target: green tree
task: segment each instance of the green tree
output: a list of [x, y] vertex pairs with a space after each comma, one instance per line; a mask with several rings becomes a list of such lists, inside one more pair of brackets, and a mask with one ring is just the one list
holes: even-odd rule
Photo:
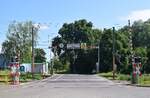
[[56, 72], [63, 70], [63, 66], [65, 66], [61, 63], [63, 62], [61, 62], [57, 59], [54, 59], [54, 64], [53, 68], [54, 68]]
[[141, 47], [150, 46], [149, 40], [150, 36], [150, 31], [149, 33], [150, 29], [150, 20], [144, 22], [140, 20], [141, 21], [135, 21], [132, 26], [133, 39], [133, 43], [134, 47], [140, 47], [143, 46]]
[[[124, 29], [118, 29], [120, 30], [115, 30], [114, 34], [114, 38], [115, 42], [114, 41], [115, 55], [115, 62], [117, 66], [117, 71], [121, 72], [125, 72], [128, 68], [128, 59], [129, 45], [129, 41], [128, 32], [125, 32]], [[103, 30], [102, 37], [100, 43], [100, 59], [101, 57], [100, 61], [101, 67], [100, 65], [101, 72], [106, 71], [104, 72], [111, 71], [112, 71], [112, 59], [113, 43], [113, 35], [112, 37], [113, 32], [112, 28], [108, 28], [110, 29], [105, 29]]]
[[46, 62], [46, 57], [45, 56], [46, 54], [44, 50], [40, 48], [36, 48], [35, 51], [35, 62], [37, 63], [41, 63]]
[[[97, 46], [99, 43], [100, 53], [100, 71], [111, 71], [112, 69], [112, 47], [113, 43], [112, 32], [112, 28], [105, 29], [102, 31], [103, 30], [93, 28], [93, 26], [92, 22], [87, 22], [87, 21], [83, 19], [84, 20], [79, 20], [72, 23], [64, 23], [62, 27], [60, 28], [59, 32], [59, 36], [55, 37], [53, 41], [53, 46], [57, 52], [59, 56], [60, 61], [64, 63], [68, 61], [70, 64], [70, 69], [75, 69], [79, 71], [80, 72], [89, 72], [93, 69], [94, 69], [95, 65], [98, 60], [97, 49], [89, 49], [91, 48], [85, 49], [77, 49], [79, 50], [66, 49], [66, 44], [71, 43], [87, 43], [87, 46]], [[150, 35], [150, 19], [146, 21], [136, 21], [132, 24], [131, 28], [133, 44], [133, 50], [134, 56], [141, 56], [142, 60], [143, 68], [148, 74], [150, 69], [149, 65], [150, 63], [149, 61], [150, 57], [150, 41], [149, 43]], [[128, 73], [128, 74], [132, 72], [131, 51], [130, 46], [130, 42], [129, 27], [125, 26], [115, 31], [115, 59], [117, 66], [117, 71], [123, 73]], [[65, 47], [61, 49], [59, 46], [60, 43], [63, 43]]]
[[136, 55], [138, 55], [142, 57], [142, 63], [144, 72], [149, 73], [150, 73], [149, 69], [150, 70], [149, 64], [150, 65], [149, 59], [150, 59], [149, 51], [150, 49], [150, 40], [149, 42], [150, 36], [150, 19], [146, 20], [148, 21], [141, 21], [143, 20], [135, 21], [132, 26], [133, 38], [134, 51], [136, 52]]
[[[131, 27], [132, 36], [133, 44], [133, 48], [134, 56], [140, 56], [142, 59], [143, 70], [148, 73], [150, 69], [149, 64], [150, 64], [149, 59], [150, 55], [149, 57], [150, 42], [149, 44], [150, 34], [150, 19], [146, 21], [139, 20], [134, 22]], [[130, 47], [125, 47], [121, 53], [121, 55], [123, 55], [125, 56], [122, 56], [122, 60], [123, 58], [124, 57], [123, 63], [120, 69], [124, 72], [129, 72], [127, 73], [131, 72], [132, 65], [131, 58], [129, 54], [130, 54]], [[128, 42], [126, 43], [129, 43], [129, 39], [128, 26], [125, 26], [118, 31], [121, 32], [128, 37]]]
[[101, 66], [100, 67], [101, 71], [111, 71], [112, 69], [112, 30], [110, 29], [104, 29], [101, 40], [100, 49], [100, 53], [101, 61], [100, 59]]
[[131, 57], [130, 52], [130, 45], [129, 41], [130, 41], [129, 37], [129, 33], [128, 30], [129, 30], [128, 26], [124, 26], [124, 27], [116, 31], [116, 57], [117, 71], [123, 73], [128, 73], [128, 75], [131, 71], [132, 65], [131, 67], [129, 60], [130, 62], [130, 55]]
[[[61, 48], [59, 47], [59, 44], [62, 43], [66, 46], [66, 44], [73, 43], [87, 43], [87, 46], [96, 45], [98, 45], [98, 43], [100, 39], [101, 34], [101, 30], [97, 29], [93, 29], [93, 25], [92, 22], [88, 22], [84, 19], [76, 21], [73, 23], [64, 23], [62, 27], [59, 31], [59, 37], [55, 37], [53, 41], [53, 47]], [[69, 61], [70, 63], [70, 69], [73, 73], [73, 69], [76, 69], [76, 71], [81, 72], [81, 71], [78, 71], [82, 69], [82, 73], [83, 72], [91, 72], [95, 67], [95, 66], [97, 59], [97, 49], [79, 50], [75, 50], [63, 48], [64, 49], [61, 49], [62, 53], [61, 54], [60, 49], [57, 49], [57, 52], [59, 52], [59, 57], [67, 59], [66, 60], [65, 62]], [[90, 63], [87, 62], [87, 58], [90, 59], [92, 55], [92, 59], [93, 58]], [[94, 52], [94, 56], [93, 54]], [[81, 59], [83, 60], [80, 60]], [[90, 69], [92, 70], [89, 70]]]
[[[6, 38], [8, 38], [3, 42], [2, 46], [2, 50], [6, 57], [9, 59], [13, 56], [19, 54], [20, 56], [20, 62], [31, 62], [31, 55], [32, 35], [33, 22], [29, 21], [25, 22], [19, 22], [13, 21], [13, 22], [9, 24], [8, 30]], [[35, 42], [36, 42], [38, 34], [37, 31], [38, 33], [38, 28], [34, 28], [34, 32], [33, 33], [35, 37]]]

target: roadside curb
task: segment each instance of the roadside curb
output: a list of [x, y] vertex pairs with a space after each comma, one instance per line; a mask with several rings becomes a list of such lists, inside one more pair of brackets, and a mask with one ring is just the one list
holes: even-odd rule
[[142, 87], [146, 87], [149, 88], [150, 86], [150, 85], [146, 85], [134, 84], [130, 84], [130, 86]]
[[28, 82], [18, 84], [21, 86], [30, 84], [36, 81], [37, 82], [41, 82], [47, 80], [49, 78], [53, 78], [55, 75], [56, 74], [52, 75], [49, 77], [43, 78], [45, 79], [37, 80], [32, 80]]
[[129, 81], [124, 81], [116, 80], [118, 81], [112, 80], [111, 81], [117, 84], [125, 85], [128, 86], [141, 87], [145, 87], [149, 88], [150, 86], [150, 85], [146, 85], [134, 84], [129, 83]]

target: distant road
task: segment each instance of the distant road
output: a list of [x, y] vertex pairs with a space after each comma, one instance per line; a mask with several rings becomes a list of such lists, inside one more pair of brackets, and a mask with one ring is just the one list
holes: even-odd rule
[[0, 98], [150, 98], [150, 88], [146, 88], [129, 86], [121, 85], [113, 83], [113, 82], [102, 77], [99, 77], [95, 75], [89, 75], [69, 74], [62, 74], [60, 75], [54, 75], [53, 77], [38, 81], [36, 81], [28, 83], [18, 86], [0, 86]]

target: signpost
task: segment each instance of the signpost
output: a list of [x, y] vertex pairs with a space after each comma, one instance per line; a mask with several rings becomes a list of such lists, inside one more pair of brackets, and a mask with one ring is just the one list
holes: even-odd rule
[[[98, 49], [99, 47], [100, 46], [90, 45], [89, 46], [85, 43], [70, 43], [72, 44], [67, 44], [67, 49]], [[61, 48], [64, 48], [64, 45], [63, 44], [59, 44], [60, 49]]]
[[62, 44], [59, 44], [59, 47], [62, 48], [64, 47], [64, 44], [60, 43]]
[[67, 49], [80, 49], [80, 43], [73, 43], [71, 44], [67, 44]]

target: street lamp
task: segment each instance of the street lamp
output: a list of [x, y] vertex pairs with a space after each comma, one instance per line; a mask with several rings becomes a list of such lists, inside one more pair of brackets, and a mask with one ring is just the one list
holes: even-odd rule
[[[53, 75], [53, 63], [54, 63], [51, 57], [51, 49], [53, 49], [53, 47], [51, 46], [48, 47], [50, 50], [49, 54], [50, 52], [50, 59], [49, 63], [50, 67], [50, 74]], [[54, 49], [54, 51], [55, 51], [55, 50]]]

